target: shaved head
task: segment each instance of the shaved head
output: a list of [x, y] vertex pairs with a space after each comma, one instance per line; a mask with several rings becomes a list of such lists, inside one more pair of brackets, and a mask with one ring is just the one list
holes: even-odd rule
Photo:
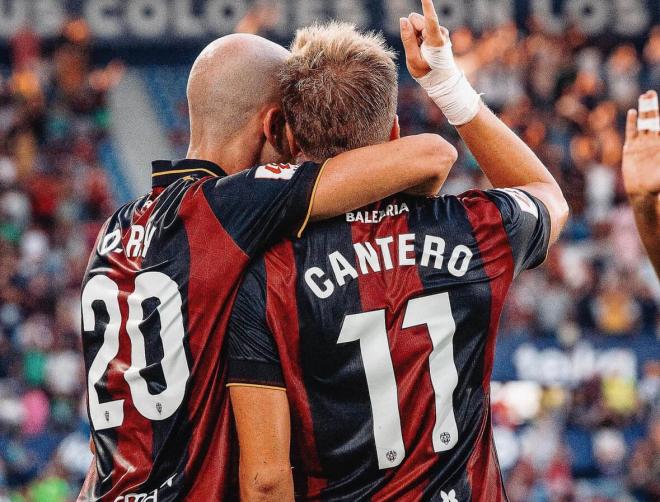
[[[261, 37], [248, 34], [232, 34], [218, 39], [208, 45], [200, 54], [194, 63], [189, 76], [187, 91], [190, 118], [191, 140], [189, 155], [220, 163], [217, 158], [208, 158], [212, 151], [226, 151], [230, 143], [239, 143], [238, 138], [248, 134], [251, 136], [241, 139], [242, 147], [254, 157], [254, 149], [259, 142], [263, 145], [265, 138], [258, 138], [258, 130], [263, 128], [264, 115], [271, 106], [279, 106], [279, 96], [277, 74], [289, 55], [285, 48]], [[226, 171], [233, 172], [249, 167], [254, 160], [246, 160], [238, 163], [250, 162], [246, 165], [234, 166], [235, 161], [230, 159], [223, 162]]]

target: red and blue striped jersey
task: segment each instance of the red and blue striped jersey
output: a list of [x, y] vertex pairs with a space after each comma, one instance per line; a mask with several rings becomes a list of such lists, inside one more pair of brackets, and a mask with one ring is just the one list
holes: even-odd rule
[[229, 177], [214, 163], [190, 159], [176, 162], [154, 161], [152, 192], [120, 208], [105, 223], [91, 256], [82, 287], [82, 341], [88, 381], [88, 407], [95, 457], [79, 499], [115, 502], [205, 500], [230, 500], [237, 496], [231, 420], [226, 389], [226, 361], [225, 334], [237, 289], [251, 259], [281, 238], [297, 233], [305, 224], [320, 168], [317, 164], [260, 166]]
[[399, 195], [337, 219], [313, 225], [300, 240], [280, 242], [251, 267], [238, 295], [230, 323], [230, 385], [251, 384], [286, 387], [291, 410], [294, 476], [297, 496], [303, 500], [490, 501], [506, 500], [492, 439], [489, 388], [497, 328], [507, 290], [517, 274], [544, 261], [551, 231], [548, 211], [539, 200], [518, 189], [504, 189], [427, 199]]

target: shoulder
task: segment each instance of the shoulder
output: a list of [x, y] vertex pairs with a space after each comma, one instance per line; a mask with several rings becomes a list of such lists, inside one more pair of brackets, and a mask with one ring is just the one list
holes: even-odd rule
[[303, 164], [277, 163], [270, 163], [253, 168], [253, 173], [254, 179], [286, 180], [290, 180], [302, 165]]

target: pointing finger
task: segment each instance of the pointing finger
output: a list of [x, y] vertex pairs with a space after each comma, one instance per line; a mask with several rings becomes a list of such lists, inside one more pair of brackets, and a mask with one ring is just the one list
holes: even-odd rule
[[442, 42], [440, 32], [440, 27], [436, 11], [434, 6], [432, 0], [423, 0], [422, 3], [426, 32], [430, 39], [427, 41], [434, 45]]
[[422, 8], [425, 19], [428, 21], [434, 22], [435, 25], [439, 25], [437, 13], [432, 0], [422, 0]]

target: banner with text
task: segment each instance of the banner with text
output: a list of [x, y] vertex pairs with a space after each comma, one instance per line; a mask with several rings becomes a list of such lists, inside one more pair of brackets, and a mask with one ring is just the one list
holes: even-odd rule
[[[64, 20], [71, 17], [84, 17], [99, 43], [142, 43], [175, 44], [187, 41], [200, 41], [226, 34], [232, 31], [239, 20], [253, 7], [268, 4], [269, 32], [274, 37], [289, 38], [296, 28], [320, 20], [332, 18], [353, 22], [363, 27], [381, 29], [390, 37], [398, 34], [398, 18], [421, 8], [418, 0], [0, 0], [0, 40], [8, 40], [24, 26], [29, 26], [45, 37], [55, 36]], [[465, 24], [479, 31], [511, 20], [523, 26], [532, 15], [546, 30], [559, 33], [573, 24], [590, 36], [610, 35], [626, 38], [644, 37], [651, 27], [660, 22], [660, 0], [434, 0], [443, 23], [451, 29]]]

